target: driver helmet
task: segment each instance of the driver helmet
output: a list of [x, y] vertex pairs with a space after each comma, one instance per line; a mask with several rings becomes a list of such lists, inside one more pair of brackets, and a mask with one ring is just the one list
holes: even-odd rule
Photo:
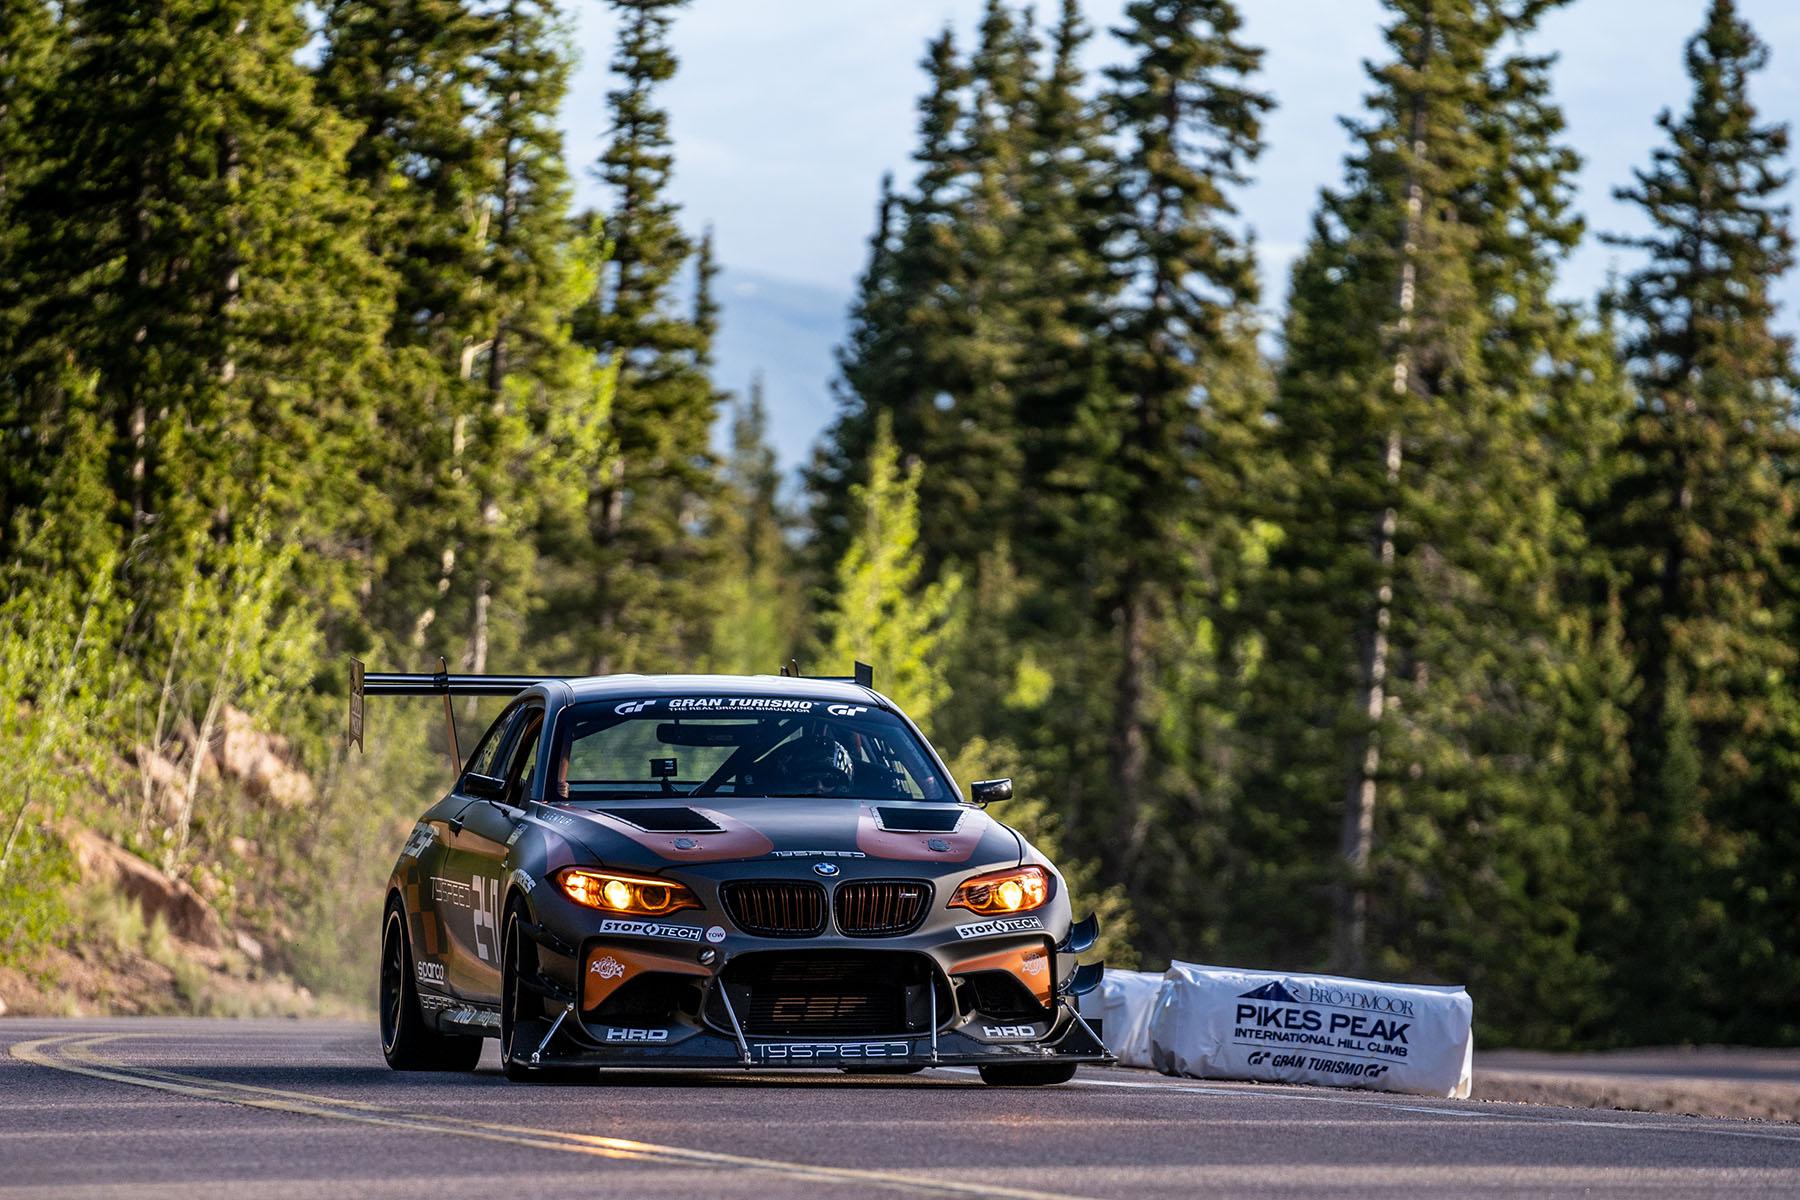
[[854, 768], [850, 752], [843, 744], [830, 736], [814, 735], [799, 739], [777, 751], [770, 765], [777, 784], [782, 790], [804, 795], [847, 795], [854, 784]]

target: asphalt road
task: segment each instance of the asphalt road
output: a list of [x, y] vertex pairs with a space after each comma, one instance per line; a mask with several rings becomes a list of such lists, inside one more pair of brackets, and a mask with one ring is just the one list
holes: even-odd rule
[[1074, 1084], [1048, 1089], [988, 1089], [971, 1073], [940, 1069], [901, 1079], [820, 1075], [635, 1074], [584, 1085], [507, 1085], [489, 1057], [475, 1076], [397, 1075], [382, 1064], [372, 1029], [339, 1023], [124, 1019], [0, 1021], [0, 1200], [20, 1196], [302, 1200], [307, 1197], [586, 1197], [973, 1196], [1333, 1196], [1800, 1196], [1800, 1126], [1171, 1080], [1139, 1072], [1084, 1070]]

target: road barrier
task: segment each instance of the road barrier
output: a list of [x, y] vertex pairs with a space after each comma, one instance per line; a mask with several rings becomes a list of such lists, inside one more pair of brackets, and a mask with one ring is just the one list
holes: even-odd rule
[[1468, 1097], [1472, 1080], [1472, 1001], [1465, 989], [1234, 969], [1176, 962], [1162, 975], [1111, 970], [1083, 1013], [1102, 1017], [1105, 1040], [1124, 1065], [1147, 1065], [1169, 1075], [1352, 1087], [1448, 1097]]

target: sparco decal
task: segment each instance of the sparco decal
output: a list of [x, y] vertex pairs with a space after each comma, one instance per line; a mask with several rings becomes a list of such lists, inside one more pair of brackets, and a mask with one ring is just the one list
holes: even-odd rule
[[780, 1043], [751, 1045], [752, 1052], [760, 1060], [774, 1062], [794, 1062], [827, 1059], [841, 1060], [860, 1059], [894, 1059], [910, 1057], [912, 1047], [906, 1042], [858, 1042], [854, 1043]]
[[660, 1043], [668, 1041], [670, 1034], [668, 1029], [644, 1028], [605, 1027], [603, 1034], [603, 1041], [609, 1043]]
[[442, 964], [433, 962], [419, 961], [415, 965], [418, 982], [435, 985], [443, 985], [445, 981], [445, 970]]
[[704, 931], [698, 926], [607, 919], [600, 922], [597, 932], [602, 935], [616, 935], [661, 938], [689, 942], [700, 942]]
[[964, 939], [1039, 930], [1044, 928], [1041, 918], [1034, 916], [1013, 918], [1001, 918], [955, 927], [959, 938]]

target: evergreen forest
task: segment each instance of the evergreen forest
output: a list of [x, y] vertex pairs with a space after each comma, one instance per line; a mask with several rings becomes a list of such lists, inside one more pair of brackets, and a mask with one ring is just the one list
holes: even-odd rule
[[[715, 371], [719, 245], [669, 194], [679, 155], [665, 105], [684, 0], [606, 0], [617, 20], [603, 144], [569, 146], [558, 122], [572, 73], [570, 0], [0, 0], [0, 769], [0, 968], [29, 974], [95, 922], [70, 845], [93, 829], [192, 888], [316, 993], [371, 994], [381, 884], [416, 814], [447, 781], [442, 713], [431, 703], [371, 705], [366, 753], [344, 747], [349, 668], [535, 673], [846, 671], [857, 658], [929, 734], [960, 781], [1011, 775], [1019, 798], [996, 810], [1058, 858], [1082, 908], [1101, 912], [1108, 964], [1159, 969], [1172, 959], [1468, 985], [1484, 1044], [1800, 1043], [1800, 379], [1771, 289], [1794, 264], [1787, 129], [1755, 104], [1769, 50], [1728, 0], [1696, 2], [1682, 103], [1641, 118], [1657, 149], [1615, 188], [1645, 219], [1604, 294], [1571, 300], [1558, 275], [1591, 230], [1573, 204], [1578, 166], [1535, 29], [1567, 0], [1383, 0], [1382, 47], [1275, 317], [1242, 201], [1275, 107], [1236, 0], [1131, 0], [1117, 28], [1092, 29], [1078, 0], [988, 0], [978, 25], [895, 51], [923, 57], [912, 160], [901, 177], [867, 181], [874, 215], [820, 443], [796, 475], [777, 464], [758, 387]], [[213, 749], [249, 730], [276, 740], [301, 777], [253, 787], [218, 775]], [[458, 704], [466, 747], [494, 706]], [[583, 172], [605, 185], [595, 211], [575, 204]]]

